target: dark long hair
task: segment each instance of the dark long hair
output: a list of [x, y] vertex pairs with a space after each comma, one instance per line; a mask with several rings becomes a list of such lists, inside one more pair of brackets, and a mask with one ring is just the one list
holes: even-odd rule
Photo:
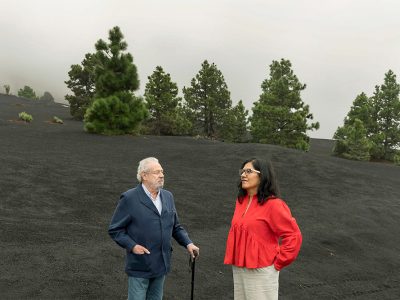
[[[254, 169], [260, 171], [259, 178], [260, 176], [260, 183], [257, 192], [258, 202], [261, 206], [270, 198], [280, 197], [280, 193], [278, 184], [274, 170], [271, 162], [256, 158], [252, 158], [247, 160], [242, 163], [241, 168], [243, 168], [247, 163], [251, 162]], [[238, 195], [237, 197], [239, 202], [242, 203], [243, 199], [247, 194], [247, 190], [243, 189], [241, 184], [241, 180], [239, 178], [238, 187]]]

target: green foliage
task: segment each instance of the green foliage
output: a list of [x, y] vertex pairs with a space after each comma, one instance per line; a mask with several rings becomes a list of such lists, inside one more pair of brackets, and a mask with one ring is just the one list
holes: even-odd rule
[[147, 132], [151, 134], [160, 135], [178, 135], [187, 133], [190, 126], [189, 121], [182, 112], [180, 108], [181, 102], [181, 98], [178, 97], [178, 89], [177, 84], [171, 81], [170, 74], [164, 72], [161, 66], [157, 66], [152, 75], [148, 77], [149, 81], [146, 85], [144, 97], [146, 101], [147, 108], [151, 117], [146, 122]]
[[380, 109], [380, 99], [379, 101], [380, 86], [376, 84], [374, 93], [372, 97], [370, 97], [371, 115], [371, 119], [372, 123], [369, 129], [369, 132], [374, 133], [378, 133], [378, 113]]
[[392, 160], [396, 148], [400, 146], [400, 101], [399, 97], [400, 91], [400, 84], [397, 83], [395, 74], [390, 69], [385, 75], [384, 84], [379, 87], [377, 87], [374, 95], [375, 105], [377, 110], [376, 114], [377, 118], [377, 131], [374, 135], [374, 139], [380, 142], [378, 148], [381, 150], [378, 158], [382, 158], [388, 160]]
[[334, 136], [336, 140], [334, 149], [333, 151], [335, 155], [345, 158], [355, 160], [370, 160], [370, 150], [373, 144], [366, 138], [366, 129], [365, 129], [362, 121], [358, 119], [355, 119], [354, 122], [346, 124], [342, 127], [339, 127]]
[[[393, 160], [400, 145], [400, 101], [399, 97], [400, 91], [400, 85], [396, 81], [396, 76], [390, 69], [385, 75], [384, 84], [375, 86], [375, 90], [373, 96], [369, 98], [363, 93], [357, 96], [350, 111], [344, 121], [344, 126], [355, 126], [355, 120], [360, 120], [365, 128], [365, 135], [370, 144], [369, 152], [371, 159], [386, 160]], [[336, 142], [337, 149], [333, 152], [339, 155], [347, 151], [340, 151], [341, 142]], [[341, 137], [344, 129], [339, 128], [334, 137]]]
[[88, 109], [85, 115], [85, 128], [88, 132], [108, 135], [121, 134], [130, 134], [135, 133], [141, 121], [147, 117], [147, 110], [145, 109], [143, 100], [134, 96], [127, 92], [122, 92], [117, 95], [113, 95], [105, 98], [97, 98]]
[[47, 103], [54, 103], [54, 98], [50, 93], [46, 91], [39, 99], [41, 101]]
[[379, 133], [375, 133], [370, 136], [369, 139], [372, 143], [372, 146], [370, 151], [371, 157], [371, 158], [381, 160], [379, 159], [383, 159], [385, 156], [384, 152], [383, 143], [384, 138], [383, 134], [378, 132]]
[[36, 95], [35, 91], [30, 87], [28, 86], [24, 86], [24, 88], [21, 88], [18, 92], [18, 96], [21, 97], [34, 100], [36, 100], [39, 98]]
[[351, 108], [344, 121], [344, 124], [354, 124], [355, 119], [359, 119], [363, 124], [367, 132], [371, 132], [374, 123], [372, 115], [373, 107], [371, 100], [363, 91], [359, 96], [358, 94], [355, 100], [354, 100]]
[[53, 123], [62, 124], [63, 124], [63, 120], [61, 119], [56, 116], [54, 116], [52, 120]]
[[172, 133], [174, 135], [188, 135], [192, 134], [193, 130], [193, 125], [188, 116], [189, 115], [186, 108], [180, 103], [179, 102], [177, 109], [176, 108], [175, 120], [173, 124]]
[[4, 90], [5, 88], [6, 95], [10, 95], [10, 85], [6, 84], [4, 86], [3, 84]]
[[360, 93], [355, 99], [349, 112], [344, 120], [344, 125], [338, 128], [334, 135], [334, 139], [336, 140], [333, 151], [334, 155], [348, 159], [359, 160], [369, 160], [372, 152], [374, 151], [378, 151], [376, 145], [371, 137], [372, 133], [375, 129], [374, 114], [374, 107], [372, 99], [368, 98], [365, 93]]
[[109, 31], [109, 44], [100, 39], [96, 44], [95, 65], [95, 99], [87, 110], [84, 119], [85, 123], [84, 127], [89, 132], [93, 133], [108, 134], [106, 135], [133, 133], [138, 130], [140, 123], [148, 116], [148, 112], [144, 104], [143, 99], [133, 95], [133, 91], [139, 87], [139, 81], [132, 55], [128, 53], [123, 53], [127, 48], [126, 42], [122, 40], [123, 36], [118, 26]]
[[70, 104], [70, 112], [74, 119], [83, 120], [85, 113], [87, 109], [93, 101], [95, 93], [95, 78], [96, 56], [93, 54], [87, 53], [84, 59], [80, 65], [72, 65], [70, 70], [68, 73], [70, 79], [64, 83], [66, 83], [68, 88], [73, 92], [73, 95], [66, 95], [65, 98]]
[[265, 80], [261, 86], [263, 91], [258, 102], [254, 102], [253, 114], [250, 119], [251, 125], [251, 134], [255, 142], [274, 144], [296, 149], [309, 150], [309, 138], [306, 134], [307, 130], [319, 129], [319, 122], [308, 124], [308, 121], [313, 119], [313, 115], [309, 111], [309, 106], [304, 104], [301, 98], [300, 94], [306, 87], [306, 85], [301, 84], [291, 68], [291, 64], [289, 60], [281, 59], [281, 62], [273, 61], [270, 67], [270, 78]]
[[236, 106], [231, 109], [227, 111], [224, 122], [224, 126], [221, 129], [220, 135], [222, 136], [225, 141], [234, 142], [248, 142], [247, 133], [247, 129], [248, 119], [247, 121], [248, 112], [245, 108], [241, 99]]
[[395, 165], [400, 166], [400, 153], [398, 150], [397, 153], [394, 155], [393, 160]]
[[230, 93], [221, 72], [214, 63], [210, 65], [206, 59], [202, 64], [201, 70], [198, 73], [191, 81], [191, 87], [183, 87], [183, 92], [186, 103], [186, 108], [189, 118], [193, 125], [194, 134], [200, 134], [210, 137], [224, 138], [222, 137], [221, 132], [224, 126], [224, 121], [228, 112], [231, 108], [232, 104], [230, 97]]
[[96, 97], [102, 98], [110, 96], [121, 91], [136, 91], [139, 87], [139, 81], [136, 67], [133, 63], [133, 56], [129, 53], [123, 53], [127, 48], [127, 43], [123, 39], [123, 34], [117, 26], [109, 31], [109, 44], [100, 39], [96, 44], [96, 56], [97, 64], [95, 70], [95, 75]]
[[33, 119], [32, 115], [29, 114], [25, 112], [20, 112], [18, 115], [20, 119], [26, 122], [32, 122], [33, 120]]

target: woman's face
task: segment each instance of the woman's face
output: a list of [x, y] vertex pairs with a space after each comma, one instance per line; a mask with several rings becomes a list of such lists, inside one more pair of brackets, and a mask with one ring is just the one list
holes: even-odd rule
[[[259, 172], [255, 170], [253, 165], [250, 161], [244, 165], [243, 170], [244, 170], [241, 175], [241, 182], [242, 188], [248, 192], [249, 193], [255, 194], [257, 191], [258, 187], [260, 183], [260, 179]], [[245, 171], [247, 170], [253, 170], [251, 171]]]

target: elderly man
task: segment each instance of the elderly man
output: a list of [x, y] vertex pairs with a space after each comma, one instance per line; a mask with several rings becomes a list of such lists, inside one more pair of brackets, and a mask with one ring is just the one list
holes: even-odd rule
[[126, 263], [125, 270], [128, 275], [128, 300], [161, 300], [163, 295], [163, 287], [165, 276], [170, 270], [170, 260], [172, 251], [171, 242], [171, 236], [194, 257], [199, 254], [199, 248], [193, 244], [184, 228], [180, 225], [177, 214], [172, 194], [168, 191], [163, 189], [164, 179], [164, 171], [156, 158], [150, 157], [140, 161], [137, 172], [138, 186], [123, 193], [111, 221], [108, 231], [111, 237], [117, 244], [126, 249]]

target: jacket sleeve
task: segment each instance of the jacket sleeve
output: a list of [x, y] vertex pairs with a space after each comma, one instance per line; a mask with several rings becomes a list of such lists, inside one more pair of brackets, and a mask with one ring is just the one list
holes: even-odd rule
[[127, 227], [131, 222], [131, 217], [128, 212], [127, 205], [128, 205], [127, 201], [127, 197], [123, 194], [122, 194], [113, 216], [110, 224], [108, 230], [110, 237], [120, 246], [130, 251], [137, 243], [128, 235], [127, 231]]
[[175, 240], [182, 246], [187, 247], [187, 245], [191, 244], [192, 242], [189, 237], [187, 232], [186, 231], [182, 226], [179, 221], [179, 219], [176, 210], [173, 198], [172, 197], [172, 202], [174, 214], [174, 221], [172, 235]]
[[284, 267], [288, 265], [295, 260], [300, 250], [302, 242], [302, 236], [299, 228], [295, 220], [292, 216], [289, 207], [281, 200], [271, 200], [274, 202], [271, 207], [269, 219], [269, 223], [272, 229], [275, 233], [281, 240], [278, 254], [275, 259], [274, 264], [276, 270], [280, 270]]

